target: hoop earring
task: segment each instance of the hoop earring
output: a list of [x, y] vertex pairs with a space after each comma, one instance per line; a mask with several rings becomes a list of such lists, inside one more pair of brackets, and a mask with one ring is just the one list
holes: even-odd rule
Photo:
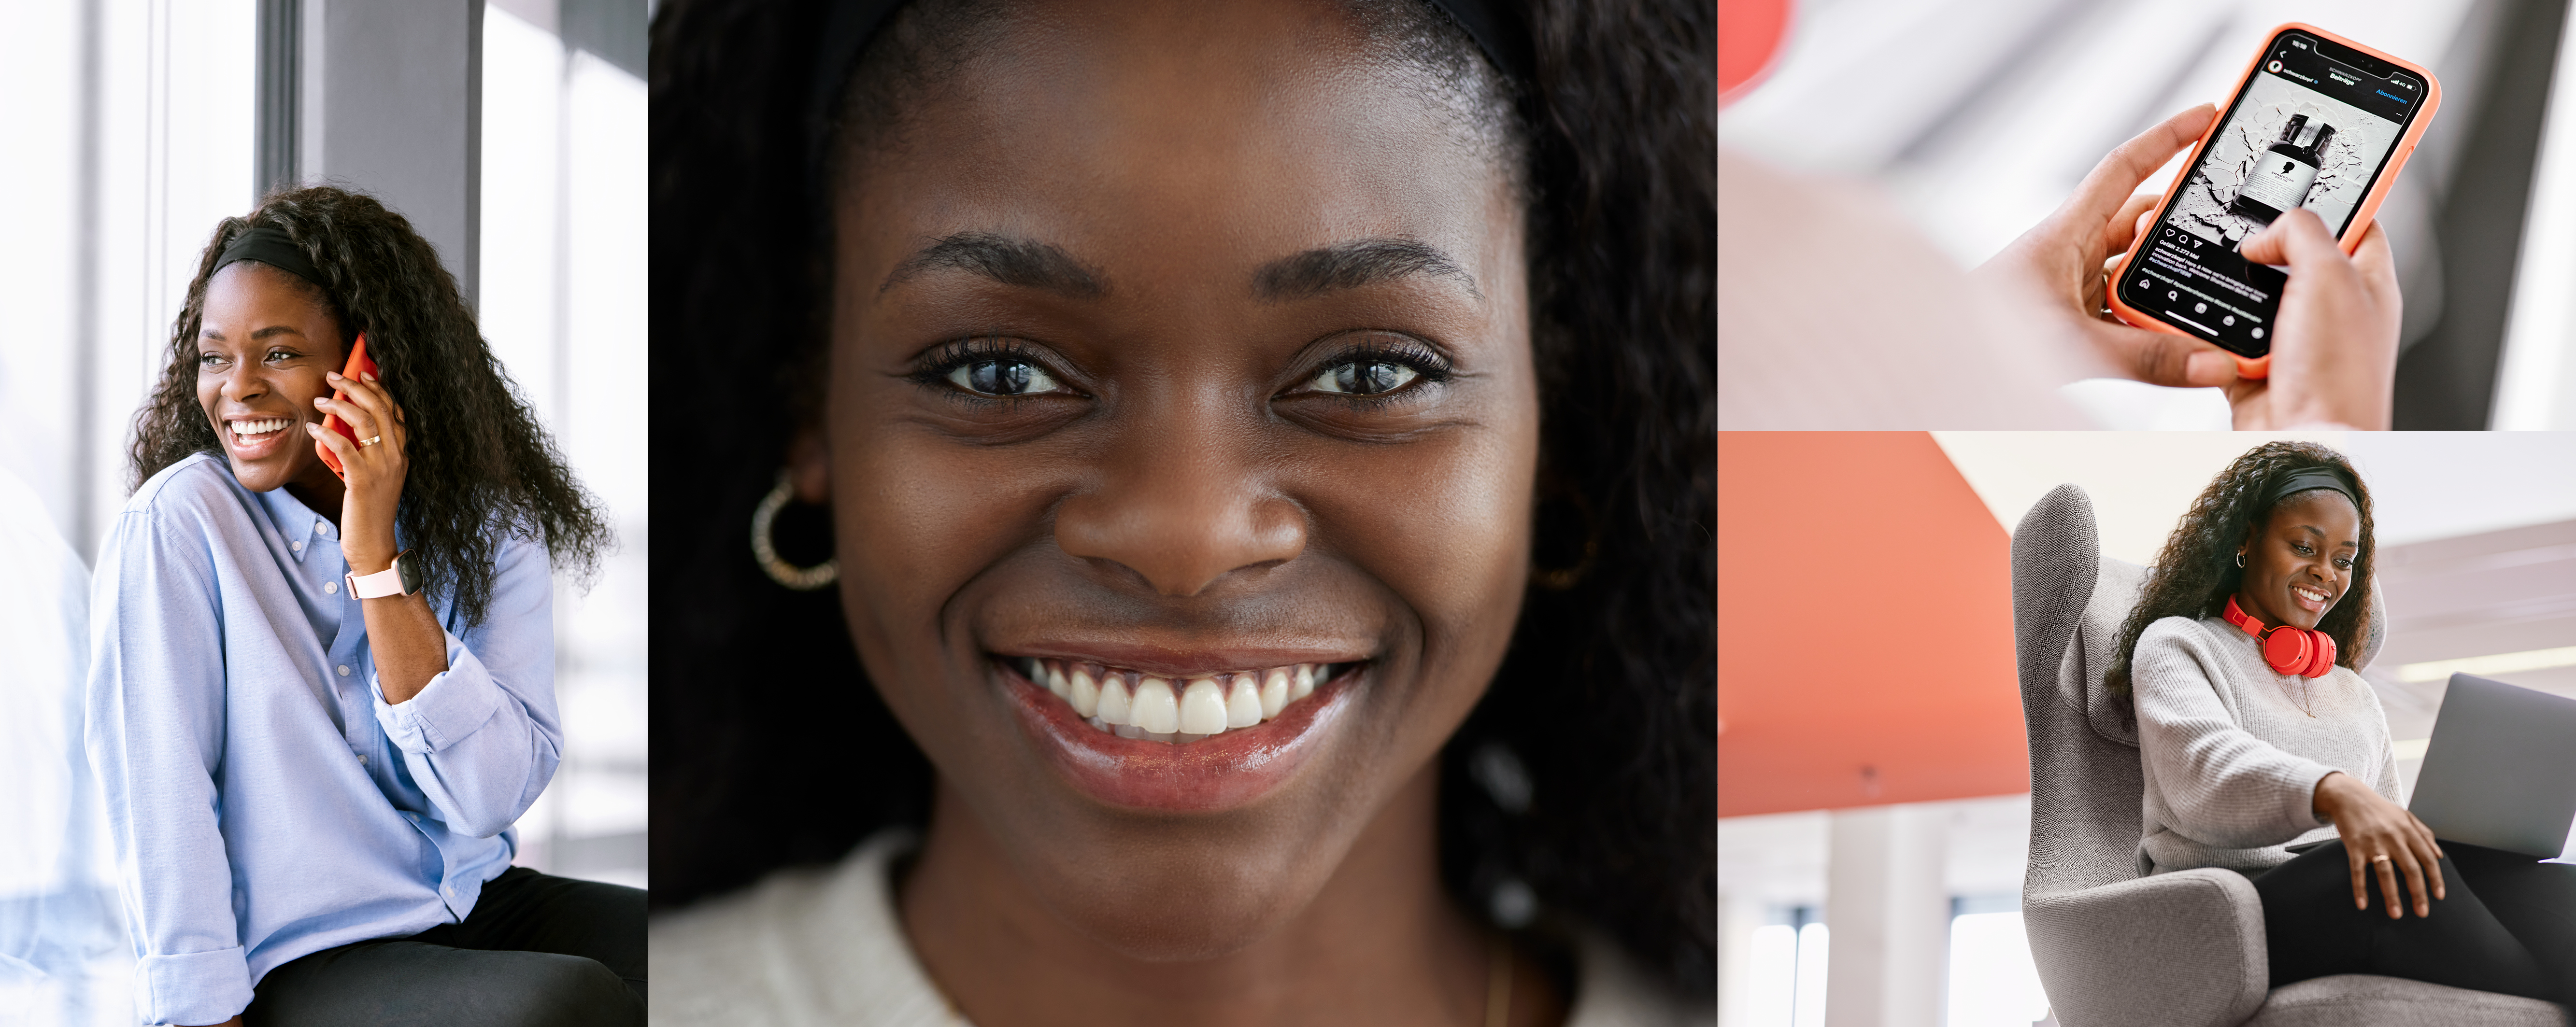
[[776, 487], [763, 498], [753, 514], [751, 525], [751, 547], [756, 561], [771, 580], [791, 590], [812, 591], [826, 587], [837, 581], [837, 558], [829, 559], [811, 567], [800, 568], [786, 562], [778, 556], [771, 537], [776, 516], [792, 498], [793, 492], [788, 473], [782, 469]]
[[2246, 566], [2243, 552], [2240, 551], [2235, 554], [2235, 565], [2240, 569]]
[[1537, 566], [1534, 560], [1530, 572], [1530, 581], [1539, 588], [1550, 591], [1568, 591], [1580, 582], [1596, 565], [1600, 543], [1599, 523], [1591, 505], [1580, 492], [1557, 483], [1547, 486], [1550, 491], [1560, 492], [1580, 518], [1585, 530], [1585, 536], [1580, 557], [1571, 566], [1552, 568]]

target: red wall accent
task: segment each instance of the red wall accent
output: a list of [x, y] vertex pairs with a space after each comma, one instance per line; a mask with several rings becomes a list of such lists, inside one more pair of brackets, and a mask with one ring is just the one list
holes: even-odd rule
[[1750, 85], [1772, 64], [1784, 39], [1791, 14], [1791, 0], [1718, 0], [1718, 86], [1721, 96], [1728, 99], [1742, 87]]
[[2008, 536], [1928, 433], [1722, 432], [1718, 452], [1718, 814], [1727, 816], [2022, 793], [2029, 789], [2027, 749], [2013, 661]]

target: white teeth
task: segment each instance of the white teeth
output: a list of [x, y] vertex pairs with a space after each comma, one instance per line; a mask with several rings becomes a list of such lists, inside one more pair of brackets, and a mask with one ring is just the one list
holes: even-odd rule
[[1276, 717], [1287, 703], [1290, 677], [1290, 671], [1286, 668], [1272, 668], [1263, 675], [1258, 700], [1262, 719], [1267, 720]]
[[1179, 729], [1182, 733], [1205, 735], [1222, 733], [1228, 726], [1228, 712], [1223, 691], [1212, 678], [1199, 678], [1189, 681], [1181, 696], [1178, 714]]
[[1161, 734], [1177, 733], [1180, 719], [1178, 701], [1168, 681], [1155, 677], [1145, 677], [1139, 682], [1132, 699], [1130, 722], [1146, 731]]
[[1114, 670], [1095, 670], [1096, 664], [1029, 658], [1024, 669], [1027, 678], [1063, 701], [1095, 728], [1125, 737], [1176, 743], [1194, 742], [1229, 731], [1255, 727], [1280, 716], [1288, 706], [1309, 695], [1329, 676], [1329, 664], [1301, 664], [1244, 672], [1230, 672], [1177, 680]]
[[1096, 715], [1101, 694], [1098, 685], [1086, 669], [1077, 666], [1068, 677], [1066, 698], [1078, 715], [1088, 718]]
[[229, 422], [236, 436], [246, 438], [252, 436], [265, 434], [281, 430], [289, 426], [292, 422], [285, 419], [266, 419], [255, 421], [235, 421]]
[[1105, 679], [1101, 687], [1095, 714], [1104, 722], [1113, 726], [1130, 724], [1132, 700], [1127, 683], [1120, 676], [1112, 675]]
[[1251, 675], [1241, 675], [1234, 678], [1226, 694], [1225, 703], [1225, 726], [1230, 729], [1256, 726], [1263, 718], [1262, 704], [1259, 698]]

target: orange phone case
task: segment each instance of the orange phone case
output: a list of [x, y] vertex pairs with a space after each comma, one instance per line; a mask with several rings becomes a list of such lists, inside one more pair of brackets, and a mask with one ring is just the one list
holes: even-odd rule
[[[355, 341], [349, 360], [341, 373], [344, 378], [356, 378], [377, 373], [377, 365], [367, 356], [365, 336], [361, 333]], [[324, 441], [317, 439], [314, 444], [321, 459], [336, 475], [345, 480], [346, 472], [338, 456]], [[326, 431], [336, 432], [354, 444], [358, 441], [354, 428], [339, 419], [336, 414], [327, 415], [322, 425]], [[346, 390], [335, 389], [333, 399], [335, 403], [347, 400]]]
[[[2239, 84], [2190, 151], [2176, 179], [2176, 188], [2187, 182], [2203, 155], [2283, 32], [2298, 31], [2320, 37], [2387, 62], [2423, 78], [2426, 89], [2424, 104], [2397, 140], [2384, 168], [2349, 220], [2338, 242], [2348, 256], [2356, 249], [2395, 180], [2439, 108], [2441, 91], [2438, 79], [2427, 68], [2306, 23], [2290, 22], [2273, 28], [2239, 77]], [[2200, 339], [2123, 303], [2117, 289], [2105, 287], [2106, 304], [2124, 322], [2135, 327]], [[2252, 360], [2230, 352], [2237, 362], [2241, 378], [2260, 379], [2268, 376], [2269, 354]], [[2119, 263], [2119, 275], [2125, 277], [2131, 271], [2153, 233], [2141, 231]], [[2169, 186], [2150, 211], [2159, 223], [2175, 191]]]

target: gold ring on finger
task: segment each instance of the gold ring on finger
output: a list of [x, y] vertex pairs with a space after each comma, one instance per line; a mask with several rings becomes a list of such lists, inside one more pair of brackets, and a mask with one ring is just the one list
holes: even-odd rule
[[2384, 854], [2380, 854], [2371, 858], [2373, 862], [2385, 863], [2391, 861], [2391, 856]]
[[[381, 441], [381, 435], [376, 435], [359, 441], [358, 446], [363, 447], [373, 445]], [[2380, 857], [2383, 859], [2387, 857]]]

